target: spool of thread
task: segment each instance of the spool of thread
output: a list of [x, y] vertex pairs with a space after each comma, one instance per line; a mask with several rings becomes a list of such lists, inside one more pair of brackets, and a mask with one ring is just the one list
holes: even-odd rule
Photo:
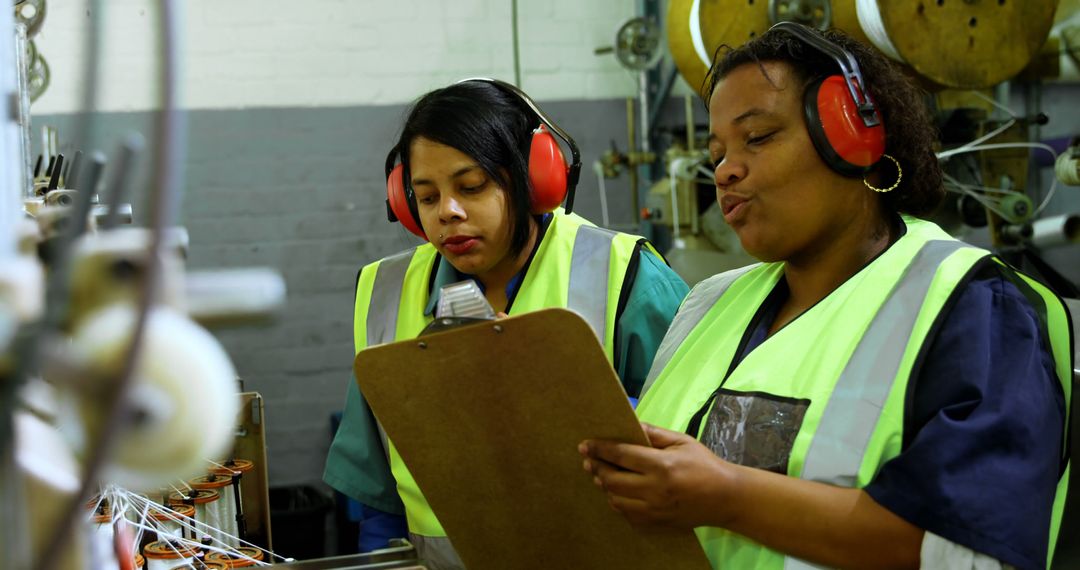
[[263, 561], [264, 557], [262, 551], [256, 548], [250, 547], [243, 547], [236, 549], [242, 556], [227, 554], [219, 552], [213, 552], [207, 555], [207, 562], [218, 562], [226, 564], [226, 568], [240, 568], [254, 566], [257, 561]]
[[220, 466], [214, 465], [209, 471], [212, 475], [232, 477], [231, 491], [233, 496], [229, 499], [233, 502], [237, 532], [236, 534], [242, 542], [248, 540], [246, 520], [243, 508], [243, 475], [254, 469], [254, 462], [250, 460], [233, 458], [226, 461]]
[[[102, 475], [104, 479], [130, 490], [146, 490], [168, 484], [181, 474], [186, 477], [203, 471], [206, 457], [221, 456], [234, 440], [234, 424], [239, 408], [235, 370], [223, 348], [213, 336], [175, 309], [161, 305], [150, 310], [141, 346], [139, 364], [130, 393], [130, 409], [139, 412], [140, 420], [118, 435], [112, 459]], [[119, 300], [86, 314], [72, 333], [71, 348], [73, 360], [90, 370], [103, 374], [115, 373], [130, 343], [130, 337], [138, 316], [134, 304]], [[77, 403], [80, 421], [92, 425], [100, 419], [100, 400], [82, 397]]]
[[216, 541], [234, 548], [240, 546], [238, 538], [239, 534], [237, 526], [236, 507], [233, 490], [234, 479], [230, 476], [220, 476], [211, 474], [188, 481], [191, 487], [198, 490], [212, 490], [218, 493], [221, 498], [210, 504], [208, 508], [215, 511], [215, 518], [220, 524], [214, 528], [219, 528], [222, 532], [213, 537]]
[[[220, 506], [214, 506], [220, 499], [220, 495], [216, 490], [194, 489], [186, 495], [174, 492], [169, 497], [170, 505], [181, 505], [186, 504], [193, 505], [195, 509], [195, 521], [214, 529], [221, 529], [219, 510]], [[197, 530], [197, 535], [194, 539], [201, 539], [203, 535], [209, 533], [214, 540], [219, 540], [219, 534], [201, 526]]]
[[1055, 163], [1055, 174], [1062, 183], [1073, 186], [1080, 186], [1080, 151], [1076, 147], [1072, 147], [1058, 156]]
[[147, 561], [146, 570], [171, 570], [177, 567], [191, 566], [198, 553], [197, 549], [188, 544], [169, 541], [155, 541], [143, 548], [143, 555]]
[[165, 540], [179, 538], [195, 538], [187, 535], [192, 533], [185, 533], [185, 528], [192, 523], [184, 521], [182, 518], [195, 519], [196, 509], [193, 505], [183, 504], [171, 505], [171, 512], [154, 509], [150, 511], [149, 518], [153, 521], [153, 525], [157, 530], [157, 536], [154, 540]]
[[112, 521], [111, 508], [99, 508], [91, 518], [92, 527], [90, 545], [90, 557], [93, 568], [116, 568], [118, 564], [115, 551], [114, 527]]

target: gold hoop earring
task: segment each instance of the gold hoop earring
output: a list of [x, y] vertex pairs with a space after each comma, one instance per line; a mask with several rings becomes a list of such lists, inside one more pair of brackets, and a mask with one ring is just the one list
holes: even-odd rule
[[864, 185], [868, 188], [879, 193], [885, 193], [893, 191], [900, 185], [902, 178], [902, 169], [898, 160], [887, 154], [882, 154], [883, 158], [887, 158], [893, 162], [897, 171], [896, 181], [890, 186], [886, 188], [879, 188], [870, 184], [866, 177], [863, 178]]

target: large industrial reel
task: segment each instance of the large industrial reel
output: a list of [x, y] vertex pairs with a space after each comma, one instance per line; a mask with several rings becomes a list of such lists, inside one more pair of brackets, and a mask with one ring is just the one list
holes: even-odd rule
[[667, 15], [667, 39], [676, 66], [689, 85], [696, 90], [700, 91], [715, 52], [722, 45], [737, 47], [768, 29], [775, 19], [799, 21], [822, 28], [832, 23], [855, 23], [854, 36], [864, 40], [855, 15], [854, 0], [723, 0], [670, 0]]
[[769, 29], [778, 14], [788, 14], [787, 19], [799, 21], [798, 15], [808, 13], [821, 14], [821, 4], [828, 4], [828, 27], [839, 29], [864, 42], [874, 45], [894, 59], [903, 63], [926, 82], [947, 87], [966, 89], [989, 87], [1015, 76], [1035, 57], [1045, 42], [1053, 20], [1057, 0], [855, 0], [670, 0], [667, 18], [668, 43], [677, 67], [690, 86], [699, 91], [714, 53], [721, 44], [736, 47]]
[[[1058, 0], [876, 0], [880, 21], [895, 50], [895, 56], [912, 67], [917, 73], [943, 86], [962, 89], [987, 88], [1015, 76], [1029, 64], [1044, 44], [1053, 22]], [[888, 54], [890, 50], [882, 47], [879, 36], [871, 32], [870, 37], [874, 44]], [[865, 13], [859, 13], [865, 24]]]
[[[700, 27], [697, 16], [691, 9], [698, 7], [698, 0], [670, 0], [666, 20], [668, 44], [675, 64], [681, 75], [691, 88], [700, 93], [703, 82], [708, 71], [711, 52], [707, 53], [701, 41]], [[698, 48], [694, 48], [697, 42]]]

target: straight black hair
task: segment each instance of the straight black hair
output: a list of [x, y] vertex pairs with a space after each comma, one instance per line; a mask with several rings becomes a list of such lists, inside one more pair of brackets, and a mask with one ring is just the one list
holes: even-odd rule
[[519, 255], [529, 239], [530, 189], [528, 170], [528, 156], [533, 132], [540, 124], [540, 118], [518, 97], [486, 81], [466, 81], [429, 92], [420, 98], [410, 110], [399, 139], [394, 147], [404, 168], [404, 179], [410, 202], [415, 200], [411, 185], [409, 147], [416, 138], [421, 137], [456, 149], [475, 160], [480, 167], [508, 193], [511, 222], [510, 254]]

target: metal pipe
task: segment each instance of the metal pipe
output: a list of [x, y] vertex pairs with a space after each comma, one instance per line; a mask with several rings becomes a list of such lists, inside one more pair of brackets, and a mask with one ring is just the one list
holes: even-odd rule
[[23, 196], [21, 189], [22, 172], [30, 165], [20, 166], [21, 153], [19, 149], [20, 133], [18, 118], [14, 115], [16, 98], [18, 91], [16, 72], [17, 61], [15, 54], [14, 14], [10, 4], [0, 10], [0, 63], [0, 128], [0, 210], [0, 262], [17, 254], [17, 239], [15, 233]]
[[522, 84], [520, 62], [518, 17], [518, 0], [512, 0], [511, 6], [512, 10], [512, 42], [514, 78], [515, 85], [521, 88]]
[[685, 107], [684, 105], [686, 132], [686, 148], [688, 152], [693, 152], [695, 147], [695, 131], [693, 109], [693, 98], [689, 93], [684, 96]]
[[28, 58], [30, 45], [26, 25], [16, 24], [15, 29], [16, 45], [15, 49], [18, 109], [18, 119], [20, 130], [20, 144], [22, 152], [21, 163], [23, 171], [22, 178], [22, 197], [31, 199], [34, 195], [33, 188], [33, 180], [36, 175], [30, 168], [32, 147], [31, 138], [30, 93], [28, 71], [31, 63]]
[[640, 140], [640, 149], [642, 153], [646, 153], [650, 151], [650, 144], [649, 137], [650, 133], [649, 112], [648, 81], [647, 71], [641, 71], [639, 74], [638, 97], [640, 108], [641, 127]]
[[[25, 191], [25, 173], [30, 164], [23, 164], [23, 153], [20, 149], [22, 134], [18, 118], [15, 114], [19, 106], [20, 89], [16, 70], [19, 63], [16, 53], [14, 14], [10, 3], [0, 10], [0, 267], [15, 262], [18, 255], [17, 227]], [[16, 364], [12, 377], [0, 376], [0, 508], [4, 521], [0, 526], [0, 568], [26, 568], [30, 559], [25, 497], [22, 491], [22, 480], [16, 459], [16, 439], [14, 418], [15, 394], [21, 384], [20, 356], [22, 347], [0, 346], [0, 351], [14, 350]], [[0, 326], [14, 326], [16, 320], [15, 313], [0, 305]], [[15, 344], [18, 338], [8, 338]]]
[[1080, 213], [1071, 213], [1037, 220], [1032, 225], [1032, 234], [1030, 238], [1031, 243], [1041, 249], [1062, 245], [1080, 243]]
[[657, 104], [653, 105], [652, 111], [649, 117], [648, 130], [650, 138], [655, 131], [660, 115], [662, 114], [663, 106], [662, 102], [667, 100], [673, 88], [675, 82], [678, 76], [678, 69], [674, 66], [665, 77], [655, 97]]
[[630, 188], [632, 215], [635, 225], [641, 223], [638, 190], [638, 167], [634, 165], [631, 157], [635, 156], [637, 145], [635, 130], [634, 98], [626, 98], [627, 118], [628, 140], [628, 172]]

